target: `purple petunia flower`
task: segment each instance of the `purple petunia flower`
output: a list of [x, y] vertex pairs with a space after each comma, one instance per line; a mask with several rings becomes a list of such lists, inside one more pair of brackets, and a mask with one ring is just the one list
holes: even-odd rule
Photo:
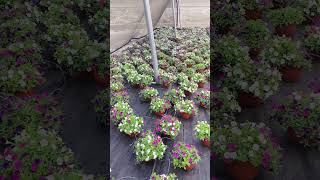
[[179, 158], [179, 154], [175, 152], [173, 152], [172, 156], [175, 158]]
[[228, 151], [233, 152], [237, 151], [236, 150], [236, 144], [232, 144], [234, 143], [230, 144], [227, 145]]
[[303, 117], [308, 117], [310, 115], [311, 111], [309, 108], [305, 108], [304, 111], [303, 115], [305, 116]]
[[16, 171], [12, 174], [11, 179], [12, 180], [20, 180], [20, 172], [18, 171]]
[[262, 164], [265, 169], [268, 169], [269, 167], [270, 155], [268, 151], [265, 151], [263, 155]]
[[14, 160], [13, 166], [16, 171], [20, 171], [22, 167], [22, 162], [20, 160], [16, 160], [15, 162]]

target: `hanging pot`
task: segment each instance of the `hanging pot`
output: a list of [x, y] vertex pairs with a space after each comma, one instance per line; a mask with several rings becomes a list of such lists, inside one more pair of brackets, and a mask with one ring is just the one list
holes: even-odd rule
[[205, 83], [203, 82], [199, 82], [198, 84], [198, 88], [204, 88]]
[[185, 170], [188, 171], [189, 171], [193, 170], [196, 166], [196, 164], [192, 164], [188, 166], [187, 166]]
[[190, 119], [191, 118], [191, 114], [184, 112], [180, 112], [182, 118], [186, 120]]
[[258, 175], [259, 174], [259, 170], [258, 167], [253, 166], [251, 163], [247, 162], [235, 161], [231, 161], [233, 162], [225, 162], [226, 172], [227, 170], [228, 175], [229, 175], [236, 180], [251, 180], [255, 179]]
[[247, 19], [255, 20], [257, 19], [261, 19], [262, 14], [261, 10], [260, 10], [254, 9], [256, 10], [246, 10], [245, 15]]
[[203, 139], [205, 140], [201, 140], [202, 145], [207, 146], [205, 147], [210, 147], [210, 140], [209, 142], [208, 138]]
[[297, 30], [296, 24], [288, 24], [290, 25], [280, 26], [276, 28], [276, 33], [281, 36], [284, 35], [288, 37], [293, 37]]
[[292, 82], [290, 83], [296, 82], [298, 81], [301, 71], [302, 70], [298, 68], [288, 67], [283, 67], [285, 68], [281, 68], [280, 71], [282, 75], [282, 79], [286, 82]]
[[262, 100], [258, 97], [254, 96], [252, 93], [240, 92], [238, 96], [238, 101], [241, 107], [256, 107], [262, 104]]

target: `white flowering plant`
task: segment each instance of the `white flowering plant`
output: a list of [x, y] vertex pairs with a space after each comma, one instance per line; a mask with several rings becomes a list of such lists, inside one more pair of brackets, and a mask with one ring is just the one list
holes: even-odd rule
[[110, 88], [112, 92], [118, 92], [123, 90], [124, 88], [124, 86], [122, 82], [116, 81], [112, 81], [110, 85]]
[[270, 32], [267, 25], [264, 21], [260, 20], [250, 20], [246, 22], [244, 29], [241, 33], [241, 38], [246, 45], [252, 48], [261, 48], [264, 44], [265, 42], [269, 40], [270, 36]]
[[169, 101], [158, 97], [157, 97], [153, 99], [152, 100], [150, 104], [150, 108], [152, 112], [164, 112], [171, 107], [171, 105]]
[[[175, 82], [177, 78], [176, 77], [176, 76], [168, 71], [168, 72], [161, 70], [160, 71], [160, 81], [164, 84], [166, 83], [171, 84]], [[172, 67], [171, 65], [170, 67]]]
[[261, 51], [260, 57], [262, 61], [270, 64], [273, 66], [280, 68], [284, 67], [288, 67], [301, 68], [301, 69], [305, 68], [307, 69], [311, 67], [311, 63], [303, 57], [303, 55], [299, 49], [299, 45], [294, 43], [293, 41], [288, 38], [284, 37], [277, 37], [272, 40], [262, 52]]
[[196, 109], [193, 101], [191, 100], [180, 100], [182, 101], [178, 101], [175, 105], [176, 112], [177, 111], [182, 112], [190, 114], [192, 114], [196, 113]]
[[124, 102], [122, 101], [117, 103], [111, 108], [110, 113], [110, 117], [113, 122], [117, 125], [119, 123], [127, 116], [133, 113], [133, 109], [131, 107], [128, 102]]
[[178, 180], [177, 176], [175, 176], [177, 175], [173, 173], [165, 174], [161, 174], [161, 175], [154, 172], [154, 174], [153, 172], [149, 180]]
[[205, 75], [202, 73], [195, 73], [193, 77], [192, 75], [192, 80], [196, 83], [204, 83], [206, 79], [205, 80]]
[[142, 75], [137, 72], [136, 70], [131, 70], [133, 71], [129, 71], [127, 76], [127, 80], [130, 84], [135, 85], [141, 84], [140, 83], [142, 80]]
[[118, 128], [120, 132], [123, 132], [129, 135], [136, 134], [140, 133], [142, 131], [142, 127], [144, 123], [143, 118], [137, 116], [133, 114], [131, 114], [127, 116], [119, 123]]
[[152, 75], [151, 76], [154, 74], [152, 67], [148, 64], [146, 63], [144, 63], [140, 65], [139, 65], [137, 69], [140, 74]]
[[201, 106], [205, 107], [206, 108], [210, 108], [210, 91], [206, 90], [201, 90], [200, 92], [196, 92], [195, 95], [195, 100], [199, 102]]
[[301, 2], [303, 2], [303, 10], [306, 15], [310, 17], [312, 17], [319, 16], [320, 14], [320, 2], [317, 0], [306, 0]]
[[168, 91], [164, 94], [164, 99], [165, 99], [171, 102], [173, 105], [177, 103], [175, 102], [177, 102], [184, 99], [185, 97], [185, 96], [184, 92], [180, 89], [172, 89]]
[[300, 10], [300, 9], [288, 6], [284, 8], [271, 10], [267, 13], [267, 17], [274, 27], [284, 26], [286, 25], [293, 24], [298, 25], [302, 23], [305, 19], [303, 15], [303, 11]]
[[182, 72], [178, 74], [177, 77], [177, 81], [180, 82], [180, 83], [185, 81], [188, 80], [188, 76], [184, 73]]
[[288, 130], [290, 127], [301, 143], [308, 147], [313, 147], [320, 148], [319, 132], [320, 134], [320, 124], [319, 120], [320, 110], [320, 93], [310, 93], [294, 92], [287, 97], [283, 99], [281, 99], [279, 103], [274, 103], [272, 107], [271, 119], [277, 120], [281, 125], [284, 130]]
[[196, 137], [201, 140], [206, 140], [204, 139], [210, 140], [210, 124], [208, 122], [204, 121], [198, 121], [194, 128]]
[[307, 35], [306, 39], [304, 41], [304, 46], [310, 51], [308, 52], [314, 53], [320, 55], [320, 28], [318, 27], [312, 27], [314, 28], [314, 32], [311, 33]]
[[134, 144], [134, 148], [137, 161], [139, 162], [143, 162], [143, 161], [147, 162], [151, 160], [159, 159], [163, 159], [164, 154], [167, 147], [163, 142], [161, 138], [161, 137], [154, 133], [149, 130], [147, 130], [143, 135], [142, 137], [137, 140]]
[[178, 142], [173, 145], [173, 149], [171, 155], [173, 159], [173, 164], [174, 168], [182, 168], [186, 170], [187, 168], [188, 167], [197, 164], [201, 159], [201, 158], [197, 149], [192, 145], [183, 143], [184, 142]]
[[170, 115], [164, 115], [161, 119], [156, 122], [156, 126], [157, 125], [155, 130], [156, 132], [166, 136], [168, 136], [173, 139], [175, 139], [177, 135], [178, 135], [180, 131], [181, 123], [178, 119]]
[[248, 62], [241, 62], [243, 63], [238, 63], [233, 66], [229, 66], [224, 69], [224, 72], [226, 72], [226, 77], [224, 81], [226, 87], [233, 89], [239, 90], [243, 92], [250, 93], [259, 98], [265, 100], [276, 92], [278, 91], [279, 86], [281, 79], [281, 75], [279, 71], [275, 69], [270, 67], [270, 65], [264, 63], [260, 64], [256, 64]]
[[148, 101], [158, 96], [159, 95], [159, 91], [158, 93], [157, 89], [150, 87], [146, 87], [145, 89], [141, 90], [140, 95], [143, 99], [144, 101]]
[[185, 91], [187, 91], [191, 93], [194, 93], [198, 88], [198, 84], [193, 81], [186, 80], [180, 83], [180, 88]]
[[258, 124], [251, 122], [247, 122], [239, 124], [233, 120], [229, 125], [224, 125], [224, 127], [215, 127], [211, 135], [212, 151], [222, 158], [227, 161], [234, 161], [247, 162], [256, 167], [261, 167], [261, 166], [267, 170], [272, 170], [276, 172], [279, 169], [281, 156], [281, 149], [279, 145], [274, 142], [271, 133], [270, 129], [263, 123]]

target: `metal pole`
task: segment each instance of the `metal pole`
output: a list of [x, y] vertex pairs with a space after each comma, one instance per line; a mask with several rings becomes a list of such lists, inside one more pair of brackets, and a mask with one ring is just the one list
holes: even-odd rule
[[158, 81], [159, 83], [159, 76], [158, 65], [158, 61], [157, 56], [155, 43], [154, 36], [153, 26], [150, 9], [150, 5], [149, 0], [144, 0], [144, 8], [146, 20], [148, 31], [149, 36], [149, 40], [152, 56], [152, 60], [154, 73], [154, 77], [157, 83]]
[[177, 34], [176, 23], [176, 13], [175, 4], [175, 0], [172, 0], [172, 7], [173, 15], [174, 29], [175, 38], [177, 38]]

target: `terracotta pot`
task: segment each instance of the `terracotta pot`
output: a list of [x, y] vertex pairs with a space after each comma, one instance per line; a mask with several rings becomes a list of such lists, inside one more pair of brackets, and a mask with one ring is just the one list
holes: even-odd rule
[[87, 71], [82, 71], [80, 72], [74, 72], [72, 75], [73, 79], [78, 80], [87, 80], [92, 78], [92, 73]]
[[32, 89], [30, 90], [21, 92], [17, 92], [16, 95], [17, 96], [21, 98], [23, 98], [30, 97], [34, 95], [34, 90]]
[[188, 91], [184, 90], [184, 94], [188, 97], [192, 95], [192, 93]]
[[260, 53], [261, 52], [261, 48], [252, 48], [249, 50], [249, 54], [252, 59], [256, 59]]
[[140, 84], [139, 83], [138, 88], [142, 90], [143, 89], [147, 86], [146, 85]]
[[95, 81], [98, 85], [104, 86], [108, 86], [109, 82], [109, 78], [101, 77], [98, 73], [96, 69], [94, 69], [93, 73]]
[[198, 69], [197, 72], [200, 73], [205, 73], [203, 72], [207, 69]]
[[202, 102], [200, 102], [200, 106], [204, 108], [207, 108], [205, 104]]
[[261, 19], [262, 13], [260, 10], [246, 10], [245, 15], [247, 19], [253, 19], [251, 20]]
[[262, 104], [262, 100], [258, 97], [254, 96], [252, 93], [240, 92], [238, 96], [238, 101], [241, 107], [256, 107]]
[[282, 75], [282, 79], [286, 82], [297, 82], [299, 78], [301, 71], [301, 69], [290, 67], [283, 67], [285, 68], [281, 68], [280, 71]]
[[207, 138], [203, 140], [201, 140], [202, 145], [207, 146], [205, 147], [210, 147], [210, 142]]
[[251, 180], [255, 179], [258, 175], [259, 173], [259, 169], [248, 162], [234, 161], [230, 162], [225, 162], [226, 170], [228, 174], [236, 180]]
[[138, 133], [134, 133], [127, 135], [131, 138], [135, 138], [140, 134]]
[[287, 130], [287, 134], [290, 141], [296, 144], [299, 144], [300, 143], [302, 139], [296, 135], [296, 134], [293, 128], [292, 127], [288, 127]]
[[188, 171], [190, 171], [194, 169], [196, 165], [197, 164], [192, 164], [188, 166], [187, 166], [185, 170]]
[[191, 114], [183, 112], [180, 112], [181, 117], [186, 120], [190, 119], [191, 118]]
[[198, 84], [198, 88], [204, 88], [205, 84], [204, 82], [199, 82]]
[[191, 64], [187, 64], [187, 68], [191, 68], [193, 65]]
[[281, 36], [284, 35], [288, 37], [294, 37], [292, 36], [296, 33], [297, 29], [296, 24], [291, 24], [284, 26], [280, 26], [276, 28], [276, 33]]
[[162, 112], [154, 112], [156, 116], [157, 115], [158, 117], [162, 117], [163, 116], [165, 112], [164, 111]]

